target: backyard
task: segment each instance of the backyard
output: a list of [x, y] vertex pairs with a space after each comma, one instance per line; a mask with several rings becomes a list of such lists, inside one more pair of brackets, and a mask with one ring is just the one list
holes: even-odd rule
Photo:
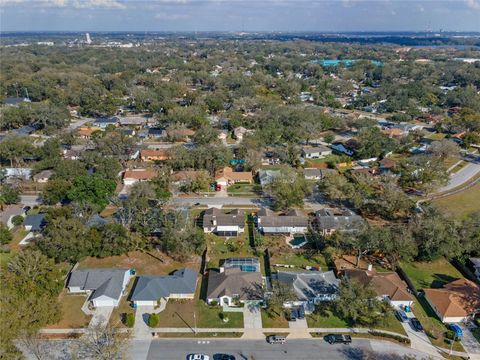
[[404, 262], [400, 264], [402, 268], [418, 290], [425, 288], [440, 288], [447, 283], [463, 277], [457, 269], [444, 258], [440, 258], [431, 262], [420, 262], [410, 263]]
[[166, 275], [178, 269], [187, 267], [196, 270], [198, 270], [200, 266], [200, 257], [194, 257], [186, 262], [179, 262], [158, 251], [145, 252], [133, 251], [125, 255], [102, 258], [88, 257], [82, 260], [79, 264], [79, 269], [92, 268], [118, 268], [135, 269], [138, 275]]

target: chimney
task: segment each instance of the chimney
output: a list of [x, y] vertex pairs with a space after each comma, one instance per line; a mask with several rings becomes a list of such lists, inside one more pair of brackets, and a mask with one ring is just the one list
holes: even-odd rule
[[217, 226], [217, 222], [216, 217], [213, 217], [212, 220], [213, 226]]

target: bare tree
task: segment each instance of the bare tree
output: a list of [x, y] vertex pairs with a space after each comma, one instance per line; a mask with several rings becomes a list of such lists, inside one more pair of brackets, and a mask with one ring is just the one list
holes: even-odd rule
[[71, 350], [72, 358], [77, 359], [113, 360], [121, 360], [129, 358], [127, 354], [129, 343], [128, 333], [119, 333], [116, 329], [109, 325], [105, 326], [100, 322], [89, 327], [86, 332], [74, 345]]

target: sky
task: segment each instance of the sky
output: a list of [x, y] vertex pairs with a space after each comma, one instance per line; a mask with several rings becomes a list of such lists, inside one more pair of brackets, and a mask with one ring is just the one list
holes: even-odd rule
[[444, 30], [449, 31], [480, 31], [480, 0], [0, 0], [0, 31], [202, 31], [404, 31]]

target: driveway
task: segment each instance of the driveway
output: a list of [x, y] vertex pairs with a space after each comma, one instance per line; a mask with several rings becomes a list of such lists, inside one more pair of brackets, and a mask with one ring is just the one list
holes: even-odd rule
[[150, 328], [147, 324], [149, 315], [154, 312], [154, 306], [138, 306], [136, 310], [135, 317], [134, 334], [134, 338], [140, 340], [152, 339], [152, 332]]
[[466, 352], [470, 355], [470, 359], [480, 359], [480, 344], [476, 339], [469, 329], [463, 324], [458, 324], [462, 329], [463, 334], [461, 342]]
[[424, 353], [430, 354], [430, 355], [438, 357], [439, 353], [435, 347], [431, 344], [430, 340], [427, 335], [423, 332], [418, 332], [414, 330], [409, 322], [403, 323], [402, 321], [402, 325], [406, 332], [408, 337], [411, 342], [411, 348], [415, 349]]
[[289, 321], [289, 325], [290, 333], [288, 336], [288, 340], [297, 338], [300, 339], [310, 338], [311, 337], [310, 332], [311, 331], [308, 327], [308, 325], [306, 319], [298, 319], [295, 321]]
[[97, 307], [94, 312], [92, 319], [90, 320], [89, 327], [99, 326], [106, 327], [108, 323], [114, 308], [113, 306], [105, 306], [103, 307]]

